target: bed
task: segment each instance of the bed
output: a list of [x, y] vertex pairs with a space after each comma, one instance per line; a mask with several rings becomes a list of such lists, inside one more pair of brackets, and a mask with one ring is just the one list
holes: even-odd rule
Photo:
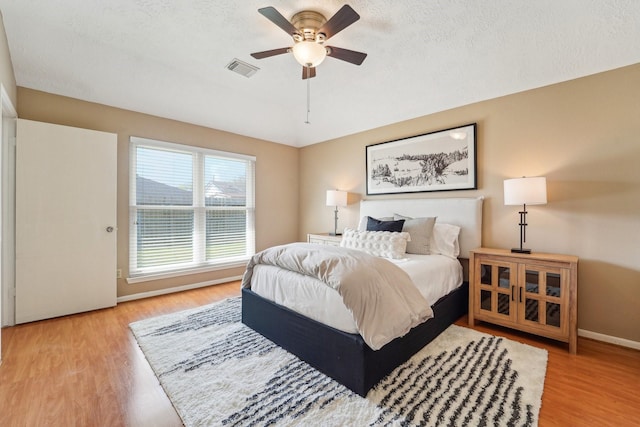
[[[262, 281], [242, 289], [242, 322], [283, 348], [292, 353], [361, 396], [365, 396], [371, 388], [394, 369], [407, 360], [467, 311], [468, 305], [468, 284], [463, 282], [435, 301], [430, 301], [433, 317], [413, 327], [403, 336], [393, 339], [376, 350], [366, 343], [362, 335], [339, 322], [339, 315], [330, 313], [328, 317], [336, 323], [321, 318], [282, 297], [283, 291], [269, 292], [268, 281], [288, 283], [287, 276], [265, 267], [259, 276], [263, 276]], [[460, 227], [458, 241], [460, 258], [468, 258], [470, 250], [481, 246], [482, 198], [445, 198], [441, 199], [409, 199], [365, 200], [360, 203], [360, 216], [378, 218], [393, 217], [395, 213], [414, 218], [425, 217], [437, 217], [436, 223], [451, 224]], [[325, 300], [325, 297], [314, 297], [312, 292], [311, 300]], [[316, 250], [322, 250], [322, 246], [318, 245]], [[411, 263], [411, 259], [400, 261]]]

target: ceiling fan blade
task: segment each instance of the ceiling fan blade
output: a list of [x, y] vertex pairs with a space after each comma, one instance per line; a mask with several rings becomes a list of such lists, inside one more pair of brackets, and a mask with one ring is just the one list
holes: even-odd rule
[[350, 6], [346, 4], [327, 21], [318, 31], [320, 33], [324, 33], [327, 39], [333, 36], [355, 22], [360, 19], [360, 15], [354, 11]]
[[288, 20], [273, 7], [266, 7], [258, 9], [258, 12], [282, 29], [290, 35], [298, 34], [300, 32], [291, 24], [292, 23]]
[[330, 46], [327, 46], [328, 56], [348, 62], [357, 65], [361, 65], [364, 60], [368, 54], [360, 52], [347, 49]]
[[316, 67], [304, 67], [303, 65], [302, 70], [302, 79], [312, 78], [316, 76]]
[[263, 59], [269, 57], [286, 53], [288, 53], [290, 48], [286, 47], [288, 48], [282, 48], [252, 53], [250, 55], [256, 59]]

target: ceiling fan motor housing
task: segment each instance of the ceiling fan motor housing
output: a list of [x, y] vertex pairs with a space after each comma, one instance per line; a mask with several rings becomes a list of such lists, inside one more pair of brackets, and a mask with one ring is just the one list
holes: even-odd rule
[[306, 41], [315, 41], [321, 44], [325, 39], [325, 35], [317, 32], [327, 21], [325, 17], [318, 12], [312, 11], [302, 11], [297, 13], [292, 17], [291, 21], [292, 25], [300, 32], [297, 34], [292, 34], [293, 38], [295, 42]]

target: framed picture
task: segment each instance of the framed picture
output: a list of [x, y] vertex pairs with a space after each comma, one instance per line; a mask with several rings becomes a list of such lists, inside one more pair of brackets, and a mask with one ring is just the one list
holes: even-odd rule
[[477, 189], [476, 166], [476, 123], [386, 142], [366, 146], [367, 195], [439, 191]]

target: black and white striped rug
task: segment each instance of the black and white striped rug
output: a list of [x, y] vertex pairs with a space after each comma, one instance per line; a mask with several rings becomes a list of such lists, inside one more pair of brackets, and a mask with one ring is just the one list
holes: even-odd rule
[[240, 323], [240, 297], [207, 306], [132, 323], [130, 327], [156, 375], [186, 426], [235, 425], [333, 426], [536, 426], [546, 373], [547, 351], [453, 325], [370, 391], [366, 398], [362, 398], [319, 372]]

